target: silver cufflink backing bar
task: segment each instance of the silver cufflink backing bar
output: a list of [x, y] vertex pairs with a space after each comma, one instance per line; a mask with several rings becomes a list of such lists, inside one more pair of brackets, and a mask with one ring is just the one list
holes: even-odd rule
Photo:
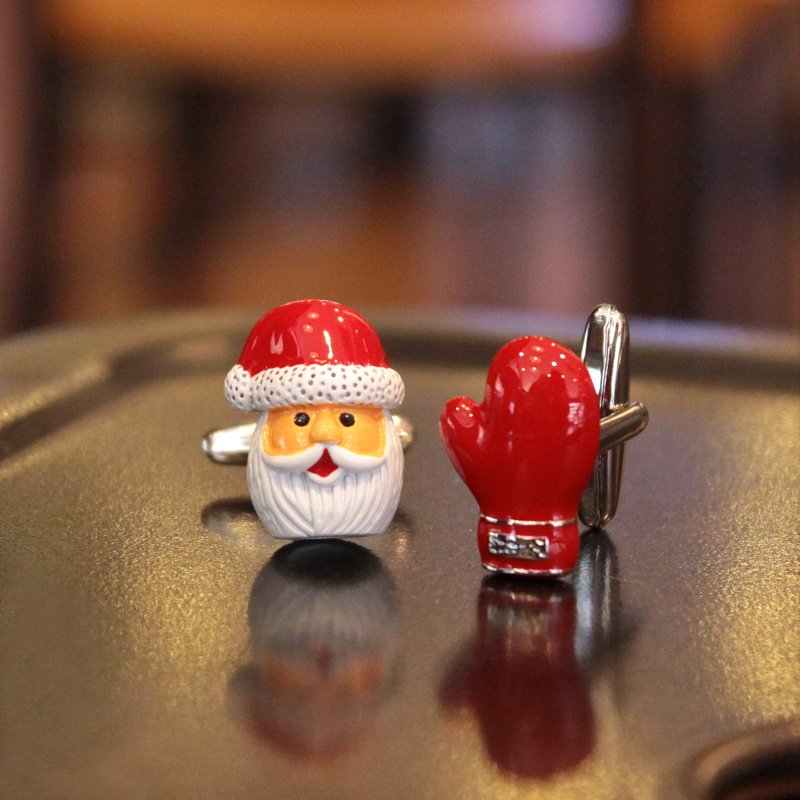
[[608, 523], [616, 513], [621, 487], [625, 442], [645, 429], [648, 421], [648, 413], [644, 404], [628, 402], [630, 377], [628, 324], [624, 315], [611, 304], [600, 304], [593, 310], [587, 321], [582, 340], [580, 356], [587, 368], [600, 401], [600, 447], [593, 474], [583, 494], [579, 508], [579, 518], [587, 527], [599, 527]]

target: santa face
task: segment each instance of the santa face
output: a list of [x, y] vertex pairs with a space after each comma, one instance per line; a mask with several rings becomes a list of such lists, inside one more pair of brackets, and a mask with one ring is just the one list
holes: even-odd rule
[[350, 406], [331, 404], [320, 404], [278, 408], [265, 412], [259, 421], [248, 461], [248, 483], [255, 510], [269, 531], [278, 538], [349, 536], [382, 532], [389, 524], [396, 510], [402, 485], [402, 449], [390, 413], [374, 406]]

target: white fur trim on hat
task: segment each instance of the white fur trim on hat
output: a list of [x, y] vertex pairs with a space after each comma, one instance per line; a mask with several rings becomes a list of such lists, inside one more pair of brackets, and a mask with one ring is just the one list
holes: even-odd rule
[[249, 372], [237, 363], [227, 374], [224, 385], [224, 391], [226, 399], [231, 406], [240, 411], [248, 411], [255, 410], [251, 404], [251, 387], [252, 383]]
[[239, 411], [259, 410], [296, 405], [324, 403], [332, 403], [344, 405], [371, 405], [392, 410], [403, 402], [404, 386], [400, 376], [393, 368], [357, 365], [313, 364], [269, 369], [252, 376], [238, 363], [229, 372], [225, 381], [225, 396], [229, 403]]

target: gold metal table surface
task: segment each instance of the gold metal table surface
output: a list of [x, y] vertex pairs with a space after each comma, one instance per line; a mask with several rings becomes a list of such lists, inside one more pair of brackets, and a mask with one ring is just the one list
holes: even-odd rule
[[[0, 660], [0, 797], [25, 798], [602, 798], [683, 798], [688, 767], [697, 754], [725, 738], [800, 717], [800, 540], [798, 536], [800, 441], [800, 360], [796, 343], [785, 337], [677, 323], [632, 320], [633, 397], [650, 408], [650, 427], [628, 447], [621, 507], [607, 534], [585, 534], [579, 572], [571, 583], [490, 580], [481, 569], [475, 545], [476, 505], [447, 462], [436, 431], [440, 408], [455, 393], [481, 397], [486, 367], [496, 347], [516, 334], [545, 333], [575, 346], [582, 321], [534, 315], [465, 311], [442, 315], [371, 316], [408, 390], [402, 413], [414, 420], [418, 440], [406, 455], [406, 478], [399, 514], [385, 535], [355, 540], [338, 555], [350, 577], [333, 592], [314, 564], [295, 563], [281, 578], [291, 585], [277, 603], [265, 589], [283, 544], [265, 535], [248, 504], [244, 470], [211, 464], [200, 453], [200, 437], [207, 429], [247, 421], [225, 405], [221, 384], [256, 313], [178, 314], [39, 332], [0, 346], [0, 494], [2, 498]], [[290, 596], [302, 606], [327, 597], [328, 637], [281, 619], [280, 606]], [[360, 639], [330, 632], [338, 627], [363, 633]]]

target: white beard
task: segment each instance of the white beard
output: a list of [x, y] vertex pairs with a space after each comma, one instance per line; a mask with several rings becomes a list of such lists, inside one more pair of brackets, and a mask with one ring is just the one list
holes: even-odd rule
[[361, 456], [337, 447], [328, 447], [335, 462], [342, 465], [337, 472], [324, 479], [306, 470], [319, 459], [323, 448], [317, 444], [294, 456], [266, 456], [262, 446], [262, 434], [269, 412], [262, 414], [256, 429], [248, 458], [247, 478], [252, 502], [257, 514], [270, 533], [277, 538], [348, 536], [382, 533], [390, 523], [398, 506], [402, 485], [403, 461], [402, 448], [390, 413], [385, 410], [386, 448], [381, 457]]

